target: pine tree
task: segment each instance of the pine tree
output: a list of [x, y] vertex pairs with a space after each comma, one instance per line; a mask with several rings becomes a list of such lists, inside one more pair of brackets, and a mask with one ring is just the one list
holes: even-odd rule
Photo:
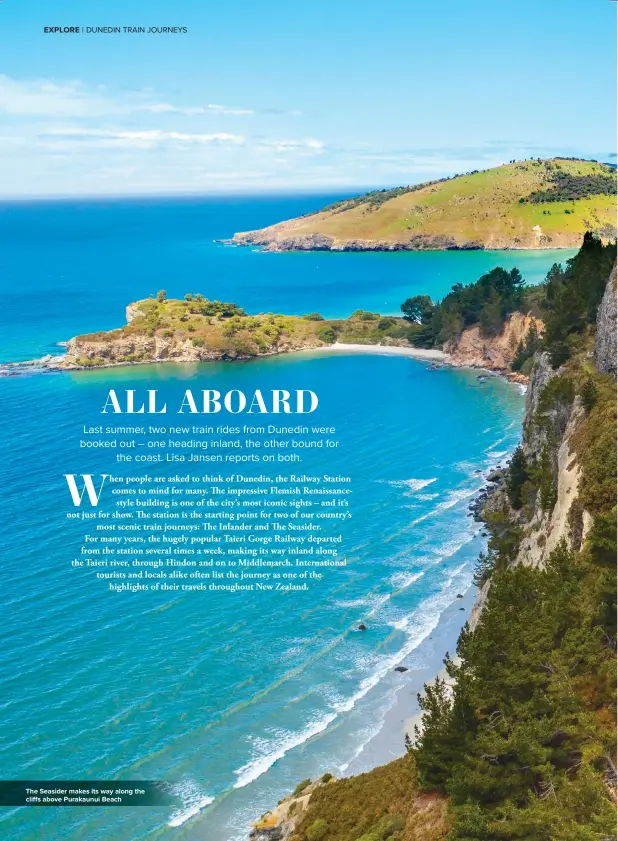
[[524, 485], [528, 480], [529, 476], [527, 462], [525, 455], [521, 446], [518, 446], [514, 453], [510, 464], [506, 482], [506, 487], [509, 500], [514, 509], [519, 510], [522, 506], [524, 501], [522, 492]]

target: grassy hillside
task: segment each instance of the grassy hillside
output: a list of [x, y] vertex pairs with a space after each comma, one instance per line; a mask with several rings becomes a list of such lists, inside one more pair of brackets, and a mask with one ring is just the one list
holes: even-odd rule
[[[234, 241], [239, 244], [260, 243], [274, 250], [303, 250], [313, 247], [332, 250], [390, 248], [396, 245], [412, 250], [431, 248], [509, 248], [578, 247], [586, 230], [594, 231], [607, 238], [615, 237], [616, 172], [612, 167], [592, 161], [551, 159], [515, 162], [492, 169], [470, 173], [419, 185], [375, 192], [337, 203], [317, 212], [258, 231], [235, 235]], [[315, 241], [316, 234], [327, 239]]]
[[451, 824], [447, 811], [447, 800], [442, 796], [419, 790], [416, 769], [412, 757], [408, 755], [389, 764], [375, 769], [372, 772], [334, 782], [327, 786], [318, 788], [312, 796], [307, 810], [297, 825], [293, 841], [412, 841], [444, 841]]

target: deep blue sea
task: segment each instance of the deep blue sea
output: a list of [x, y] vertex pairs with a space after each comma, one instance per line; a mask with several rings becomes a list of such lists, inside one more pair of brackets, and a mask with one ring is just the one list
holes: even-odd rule
[[[0, 779], [170, 779], [182, 784], [185, 805], [180, 810], [60, 808], [0, 810], [0, 837], [5, 841], [172, 841], [228, 841], [245, 838], [249, 824], [305, 777], [344, 772], [376, 733], [407, 678], [392, 671], [401, 661], [411, 664], [447, 608], [470, 586], [474, 562], [485, 541], [466, 509], [488, 469], [503, 461], [519, 439], [523, 402], [521, 389], [494, 377], [479, 382], [476, 372], [432, 367], [411, 358], [307, 353], [242, 363], [139, 367], [2, 378], [2, 545], [0, 641]], [[69, 563], [81, 546], [84, 528], [65, 519], [68, 499], [63, 473], [98, 472], [111, 466], [106, 452], [79, 450], [81, 426], [101, 423], [100, 408], [109, 388], [157, 388], [172, 404], [188, 388], [232, 389], [310, 388], [321, 398], [314, 422], [338, 427], [339, 449], [307, 453], [297, 471], [353, 477], [353, 519], [342, 526], [348, 567], [328, 572], [322, 584], [307, 593], [166, 594], [110, 592]], [[82, 332], [119, 326], [127, 303], [164, 288], [170, 297], [192, 292], [233, 301], [249, 310], [344, 316], [359, 308], [393, 314], [410, 294], [444, 295], [455, 282], [468, 283], [495, 265], [519, 266], [528, 282], [540, 281], [553, 262], [571, 256], [565, 252], [456, 252], [393, 254], [267, 254], [212, 242], [321, 206], [335, 196], [309, 197], [18, 203], [0, 205], [0, 361], [21, 360], [59, 351], [55, 343]], [[152, 472], [170, 473], [164, 464]]]

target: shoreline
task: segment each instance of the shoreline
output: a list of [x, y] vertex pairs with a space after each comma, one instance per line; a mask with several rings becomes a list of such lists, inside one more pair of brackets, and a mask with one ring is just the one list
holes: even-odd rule
[[406, 346], [352, 343], [343, 343], [337, 342], [331, 345], [303, 349], [306, 351], [322, 353], [328, 353], [349, 352], [363, 354], [392, 355], [406, 356], [422, 360], [440, 361], [444, 363], [453, 364], [448, 361], [452, 359], [446, 352], [436, 349], [417, 348]]
[[292, 354], [310, 353], [325, 354], [345, 353], [390, 356], [401, 356], [436, 363], [436, 367], [444, 366], [481, 371], [484, 375], [499, 376], [515, 384], [526, 385], [529, 379], [523, 375], [504, 369], [497, 369], [464, 362], [456, 362], [449, 353], [435, 348], [416, 348], [411, 346], [350, 343], [337, 343], [325, 345], [287, 350], [275, 353], [265, 353], [253, 356], [213, 359], [156, 359], [125, 362], [114, 362], [93, 366], [79, 365], [75, 364], [63, 365], [62, 361], [65, 357], [60, 355], [54, 356], [48, 355], [37, 359], [0, 363], [0, 378], [7, 378], [30, 374], [43, 374], [79, 371], [93, 371], [124, 367], [151, 365], [196, 365], [214, 362], [221, 363], [248, 362], [259, 359]]
[[393, 674], [392, 679], [396, 693], [394, 702], [386, 714], [379, 729], [363, 747], [361, 751], [343, 770], [341, 778], [367, 772], [404, 755], [406, 734], [414, 743], [414, 726], [421, 723], [421, 712], [417, 695], [423, 694], [425, 684], [432, 684], [437, 677], [446, 678], [444, 658], [447, 653], [455, 660], [457, 641], [462, 629], [469, 620], [470, 613], [476, 600], [478, 589], [472, 582], [462, 594], [463, 598], [457, 598], [443, 611], [435, 628], [409, 656], [402, 658], [401, 665], [408, 667], [406, 672]]
[[347, 243], [352, 241], [343, 241], [342, 247], [318, 248], [288, 248], [270, 247], [279, 243], [275, 240], [268, 242], [260, 242], [236, 240], [236, 234], [232, 238], [212, 240], [216, 243], [237, 248], [251, 248], [264, 253], [289, 254], [318, 253], [347, 254], [354, 253], [358, 254], [377, 253], [402, 254], [435, 253], [449, 252], [453, 253], [472, 252], [500, 253], [506, 252], [551, 251], [577, 251], [578, 245], [548, 245], [537, 244], [526, 246], [506, 245], [502, 246], [467, 248], [462, 247], [454, 248], [417, 248], [401, 247], [408, 244], [404, 241], [398, 241], [391, 243], [384, 242], [373, 247], [348, 247]]

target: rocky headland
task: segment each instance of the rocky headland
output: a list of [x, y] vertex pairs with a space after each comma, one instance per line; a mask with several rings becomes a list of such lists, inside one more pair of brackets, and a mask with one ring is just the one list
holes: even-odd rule
[[255, 246], [271, 252], [307, 251], [330, 251], [334, 252], [578, 248], [586, 231], [595, 231], [600, 238], [611, 239], [616, 237], [615, 214], [616, 174], [610, 166], [595, 161], [556, 159], [517, 161], [488, 170], [472, 172], [409, 186], [379, 190], [337, 202], [320, 210], [258, 230], [236, 233], [229, 242], [241, 246]]

